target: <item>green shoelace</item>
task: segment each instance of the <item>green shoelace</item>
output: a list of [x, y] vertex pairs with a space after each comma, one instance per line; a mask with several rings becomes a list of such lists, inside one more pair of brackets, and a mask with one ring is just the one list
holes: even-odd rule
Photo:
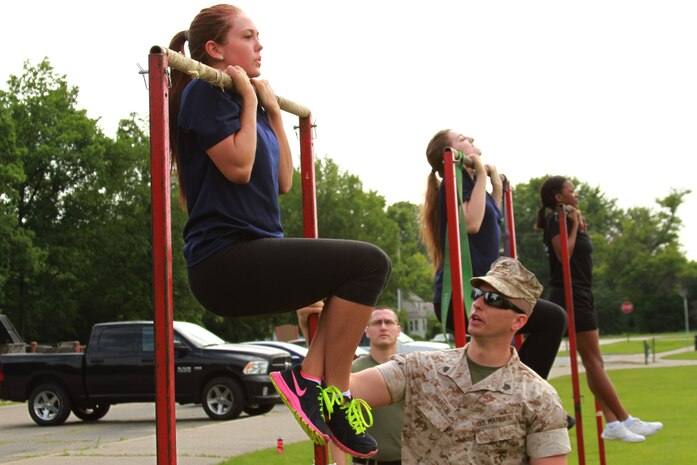
[[[339, 404], [339, 409], [345, 412], [346, 417], [350, 427], [358, 434], [364, 433], [368, 427], [373, 426], [373, 419], [371, 409], [368, 403], [361, 399], [352, 399], [348, 402], [345, 402], [343, 395], [339, 389], [334, 386], [330, 386], [322, 390], [321, 397], [329, 419], [334, 412], [334, 406]], [[364, 410], [368, 417], [368, 420], [365, 419]]]
[[339, 405], [343, 404], [343, 395], [341, 391], [335, 386], [330, 386], [325, 388], [320, 388], [319, 400], [321, 405], [323, 405], [327, 412], [330, 418], [334, 409], [334, 405]]
[[[349, 424], [357, 434], [361, 434], [365, 432], [368, 427], [372, 426], [373, 422], [373, 419], [370, 405], [362, 399], [352, 399], [348, 404], [346, 403], [340, 406], [340, 410], [346, 410], [346, 414]], [[363, 414], [364, 410], [367, 414], [370, 420], [366, 421]]]

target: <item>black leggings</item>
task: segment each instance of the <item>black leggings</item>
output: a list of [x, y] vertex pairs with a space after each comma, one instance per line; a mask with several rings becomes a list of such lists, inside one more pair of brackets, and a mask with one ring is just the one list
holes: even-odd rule
[[204, 308], [223, 317], [281, 313], [293, 311], [332, 296], [336, 296], [349, 301], [369, 306], [375, 305], [391, 274], [391, 263], [389, 257], [377, 246], [365, 242], [331, 239], [277, 238], [265, 238], [249, 240], [240, 240], [209, 257], [203, 262], [188, 269], [189, 284], [194, 295]]
[[[562, 338], [565, 333], [567, 325], [567, 316], [563, 308], [556, 304], [547, 300], [539, 299], [536, 304], [531, 315], [526, 323], [516, 334], [525, 334], [525, 340], [519, 350], [519, 354], [521, 361], [542, 377], [546, 379], [554, 363]], [[451, 302], [446, 325], [448, 331], [454, 331], [452, 306]], [[434, 308], [437, 318], [441, 320], [439, 304], [434, 304]]]

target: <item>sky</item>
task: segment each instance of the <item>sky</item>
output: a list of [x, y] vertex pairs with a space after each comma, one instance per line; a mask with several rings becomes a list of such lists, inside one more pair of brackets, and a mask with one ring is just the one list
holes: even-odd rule
[[[599, 189], [622, 208], [645, 207], [657, 210], [656, 199], [667, 197], [673, 189], [691, 189], [678, 213], [684, 223], [680, 239], [688, 258], [697, 261], [697, 192], [693, 168], [697, 147], [697, 75], [695, 14], [689, 3], [677, 0], [643, 1], [588, 0], [581, 2], [555, 1], [383, 0], [341, 2], [316, 0], [248, 0], [236, 2], [255, 22], [262, 42], [262, 75], [279, 95], [310, 108], [316, 128], [315, 157], [331, 157], [342, 169], [359, 177], [365, 188], [385, 197], [387, 204], [403, 201], [421, 204], [429, 167], [424, 156], [427, 143], [438, 130], [449, 128], [473, 137], [486, 162], [495, 164], [513, 185], [550, 174], [571, 176]], [[147, 69], [150, 47], [167, 44], [176, 32], [187, 29], [195, 14], [216, 2], [151, 0], [137, 3], [66, 0], [60, 2], [40, 0], [31, 2], [2, 2], [3, 34], [12, 41], [2, 52], [0, 86], [4, 91], [10, 75], [22, 75], [24, 61], [36, 65], [46, 56], [56, 71], [79, 89], [78, 107], [97, 120], [107, 137], [115, 137], [118, 122], [133, 113], [148, 118], [148, 93], [138, 66]], [[295, 163], [299, 167], [299, 144], [293, 130], [297, 117], [284, 115]]]

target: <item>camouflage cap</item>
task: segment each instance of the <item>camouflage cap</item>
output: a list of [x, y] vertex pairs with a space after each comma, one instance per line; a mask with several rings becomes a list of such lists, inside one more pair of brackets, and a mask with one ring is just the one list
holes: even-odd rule
[[518, 260], [508, 257], [501, 257], [493, 263], [489, 272], [484, 277], [474, 277], [470, 280], [470, 284], [478, 288], [483, 282], [488, 284], [505, 297], [512, 299], [522, 299], [527, 305], [521, 308], [529, 317], [532, 312], [533, 308], [542, 292], [543, 287], [532, 272], [526, 269]]

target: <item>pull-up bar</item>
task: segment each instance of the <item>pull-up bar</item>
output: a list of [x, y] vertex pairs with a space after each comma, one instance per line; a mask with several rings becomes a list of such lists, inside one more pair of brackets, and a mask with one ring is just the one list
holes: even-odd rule
[[[156, 45], [151, 48], [150, 52], [167, 55], [169, 67], [219, 86], [226, 89], [234, 89], [232, 78], [228, 74], [185, 56], [179, 52], [172, 50], [168, 48]], [[279, 105], [282, 110], [300, 117], [308, 117], [311, 113], [309, 108], [280, 96], [276, 96]]]
[[[153, 300], [155, 335], [157, 458], [157, 465], [176, 465], [176, 433], [174, 377], [172, 264], [170, 200], [170, 158], [168, 116], [170, 79], [166, 69], [170, 67], [228, 89], [234, 88], [229, 75], [161, 46], [153, 46], [150, 51], [149, 60], [150, 137], [151, 204], [153, 241]], [[308, 108], [281, 97], [277, 97], [281, 109], [300, 117], [301, 164], [304, 231], [304, 237], [317, 237], [317, 227], [311, 113]], [[315, 464], [327, 465], [327, 446], [315, 446]]]

